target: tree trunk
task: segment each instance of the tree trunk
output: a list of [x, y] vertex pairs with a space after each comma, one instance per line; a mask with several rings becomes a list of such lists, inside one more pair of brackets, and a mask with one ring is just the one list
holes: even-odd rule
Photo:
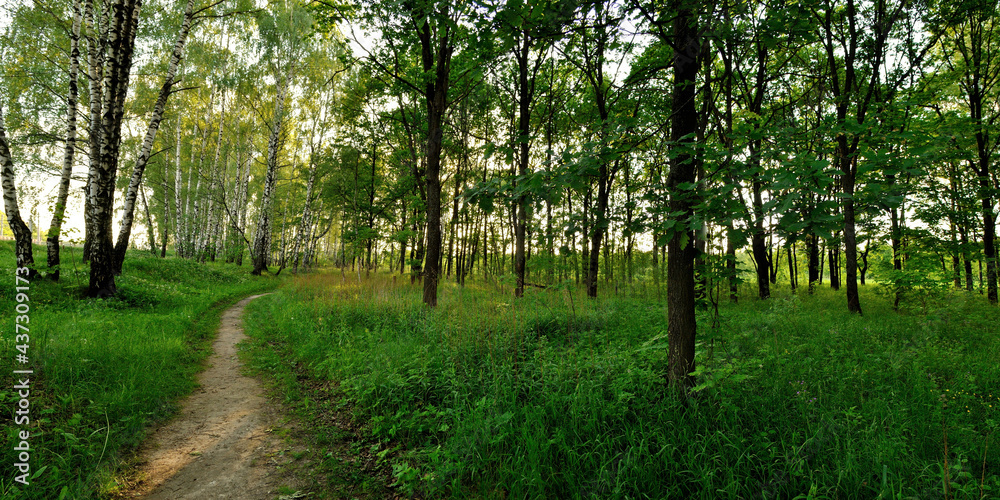
[[738, 285], [737, 264], [736, 247], [733, 235], [735, 231], [732, 221], [728, 221], [727, 224], [726, 268], [728, 277], [729, 291], [730, 293], [729, 298], [732, 303], [738, 303]]
[[90, 127], [88, 132], [89, 150], [89, 162], [87, 179], [84, 191], [85, 240], [82, 255], [82, 262], [89, 262], [94, 235], [96, 231], [93, 215], [91, 192], [97, 174], [103, 130], [101, 121], [104, 89], [102, 83], [104, 79], [108, 32], [110, 24], [107, 17], [113, 9], [93, 9], [93, 0], [88, 0], [85, 6], [84, 17], [89, 23], [87, 27], [89, 77]]
[[82, 16], [80, 0], [75, 0], [73, 6], [74, 15], [71, 36], [69, 84], [69, 92], [67, 100], [67, 128], [63, 167], [47, 239], [47, 263], [49, 270], [49, 276], [53, 281], [58, 281], [60, 273], [60, 236], [66, 208], [73, 165], [76, 142], [76, 122], [78, 91], [79, 57], [79, 43], [82, 20]]
[[[754, 223], [751, 240], [753, 255], [756, 265], [758, 288], [758, 295], [760, 299], [768, 299], [770, 295], [770, 274], [772, 261], [768, 254], [768, 246], [765, 242], [764, 215], [762, 196], [763, 187], [761, 177], [762, 168], [761, 151], [762, 140], [758, 138], [752, 138], [749, 142], [750, 159], [752, 200]], [[751, 112], [757, 116], [761, 116], [767, 85], [767, 71], [768, 49], [763, 43], [757, 42], [756, 47], [756, 62], [757, 69], [754, 82], [754, 93], [749, 107]], [[754, 122], [754, 130], [759, 132], [759, 122]]]
[[132, 176], [124, 200], [124, 211], [117, 241], [114, 250], [114, 274], [120, 274], [129, 242], [134, 216], [134, 211], [136, 199], [143, 175], [151, 153], [153, 144], [162, 119], [166, 103], [171, 91], [183, 53], [185, 42], [193, 23], [194, 5], [194, 0], [188, 0], [185, 10], [180, 32], [174, 45], [167, 72], [156, 101], [154, 107], [140, 153], [133, 168]]
[[862, 314], [858, 285], [858, 264], [854, 194], [855, 182], [855, 171], [852, 167], [842, 177], [843, 191], [845, 195], [844, 204], [844, 233], [845, 281], [848, 310], [853, 313]]
[[996, 241], [996, 222], [993, 210], [993, 202], [990, 172], [990, 152], [988, 131], [983, 119], [983, 97], [978, 86], [970, 95], [971, 106], [973, 110], [972, 116], [978, 129], [976, 135], [978, 158], [978, 165], [974, 168], [978, 179], [983, 225], [984, 258], [986, 262], [986, 280], [987, 298], [991, 304], [998, 304], [997, 254]]
[[423, 303], [429, 307], [435, 307], [437, 303], [437, 291], [440, 273], [441, 251], [441, 188], [440, 173], [444, 118], [449, 103], [447, 99], [450, 80], [451, 58], [454, 49], [451, 26], [437, 26], [439, 39], [432, 38], [430, 22], [425, 19], [419, 33], [422, 49], [422, 60], [425, 73], [433, 72], [434, 78], [426, 83], [424, 94], [428, 119], [428, 132], [426, 154], [425, 184], [427, 201], [426, 210], [426, 258], [423, 274]]
[[[240, 183], [241, 181], [239, 194], [240, 200], [237, 206], [240, 232], [245, 232], [247, 227], [247, 217], [249, 206], [249, 192], [250, 170], [252, 162], [252, 156], [248, 154], [246, 159], [245, 168], [241, 174]], [[238, 266], [242, 265], [244, 254], [243, 244], [246, 244], [249, 251], [249, 244], [245, 239], [239, 243], [239, 248], [236, 257], [236, 262]], [[249, 140], [248, 142], [248, 150], [249, 148]]]
[[316, 174], [317, 166], [315, 162], [311, 160], [310, 165], [309, 175], [306, 188], [306, 196], [299, 227], [296, 232], [296, 238], [293, 247], [293, 273], [297, 273], [300, 259], [299, 252], [305, 240], [305, 234], [311, 226], [311, 209], [313, 190]]
[[694, 193], [679, 189], [681, 185], [692, 185], [696, 182], [697, 158], [689, 152], [698, 123], [695, 101], [699, 51], [698, 30], [695, 16], [688, 4], [680, 0], [675, 0], [676, 15], [674, 22], [674, 43], [679, 49], [672, 60], [674, 73], [671, 134], [671, 139], [678, 150], [674, 155], [667, 183], [670, 193], [669, 210], [680, 218], [679, 230], [675, 229], [668, 240], [668, 259], [667, 263], [668, 283], [667, 296], [668, 318], [668, 379], [671, 385], [683, 388], [691, 387], [695, 381], [691, 375], [695, 368], [695, 342], [697, 327], [695, 311], [695, 236], [690, 227], [696, 201]]
[[[771, 260], [768, 254], [764, 224], [763, 204], [761, 194], [762, 188], [759, 174], [754, 174], [752, 184], [754, 223], [754, 230], [751, 237], [751, 243], [754, 260], [756, 264], [756, 269], [758, 289], [758, 295], [761, 300], [770, 298], [770, 267]], [[760, 145], [751, 147], [751, 156], [759, 169], [760, 157], [756, 149]]]
[[186, 213], [182, 211], [181, 197], [183, 184], [182, 180], [181, 159], [181, 123], [178, 116], [176, 127], [175, 160], [174, 200], [175, 238], [175, 253], [177, 257], [183, 257], [184, 253], [183, 248], [186, 229], [184, 225]]
[[[531, 38], [526, 31], [520, 31], [520, 44], [515, 53], [518, 70], [518, 111], [517, 146], [519, 152], [517, 170], [517, 183], [523, 182], [528, 172], [530, 143], [529, 145], [530, 129], [531, 103], [533, 92], [533, 85], [529, 85], [529, 58], [531, 43]], [[527, 221], [527, 195], [523, 191], [517, 200], [517, 209], [515, 225], [515, 247], [514, 270], [516, 280], [515, 297], [522, 297], [524, 292], [526, 259], [525, 252], [525, 236]]]
[[[408, 238], [400, 238], [400, 251], [399, 272], [401, 276], [405, 272], [406, 256]], [[406, 199], [404, 196], [401, 202], [402, 204], [400, 212], [401, 216], [400, 230], [405, 231], [407, 227], [407, 206]]]
[[34, 263], [32, 248], [32, 233], [22, 219], [20, 214], [15, 183], [15, 175], [13, 162], [6, 133], [5, 123], [2, 106], [0, 104], [0, 180], [3, 192], [4, 208], [9, 226], [14, 236], [17, 267], [29, 269], [27, 277], [33, 277], [37, 272], [33, 269]]
[[871, 243], [870, 239], [866, 245], [865, 249], [860, 255], [862, 263], [859, 269], [860, 277], [860, 283], [863, 287], [866, 283], [866, 274], [869, 268], [869, 262], [868, 258], [871, 250]]
[[251, 274], [259, 276], [267, 267], [270, 250], [271, 232], [271, 212], [276, 181], [276, 173], [278, 166], [278, 154], [283, 116], [283, 110], [286, 92], [292, 78], [296, 63], [292, 62], [286, 75], [278, 89], [275, 100], [275, 109], [272, 128], [268, 144], [267, 168], [264, 187], [252, 253], [253, 269]]
[[115, 251], [112, 239], [112, 220], [116, 178], [121, 141], [121, 130], [137, 29], [141, 0], [118, 0], [112, 7], [112, 18], [108, 32], [108, 42], [109, 52], [106, 59], [107, 67], [104, 73], [103, 97], [99, 154], [90, 191], [92, 224], [94, 229], [90, 250], [91, 267], [88, 294], [93, 297], [106, 297], [115, 295], [117, 291], [115, 281]]
[[150, 253], [156, 256], [156, 242], [154, 229], [150, 211], [144, 190], [142, 190], [140, 185], [140, 196], [146, 220], [147, 231], [147, 235]]
[[840, 290], [839, 258], [838, 254], [839, 250], [839, 242], [828, 246], [828, 256], [829, 278], [830, 286], [832, 290]]
[[224, 88], [220, 93], [220, 121], [218, 126], [216, 147], [212, 166], [210, 170], [210, 182], [208, 190], [205, 213], [206, 220], [205, 229], [199, 236], [196, 248], [196, 255], [200, 262], [204, 262], [209, 255], [214, 261], [214, 252], [210, 250], [212, 238], [217, 238], [218, 234], [216, 225], [217, 208], [214, 203], [218, 195], [217, 191], [220, 184], [219, 165], [223, 139], [223, 134], [226, 112], [225, 101], [226, 94]]
[[988, 158], [981, 159], [980, 187], [982, 194], [981, 203], [983, 222], [984, 259], [986, 260], [986, 283], [988, 299], [991, 304], [998, 304], [997, 250], [996, 245], [996, 230], [992, 196], [989, 195], [990, 189], [988, 171]]
[[591, 235], [591, 244], [588, 255], [587, 284], [587, 296], [593, 298], [597, 298], [597, 287], [600, 253], [604, 234], [608, 226], [607, 214], [610, 191], [610, 176], [607, 164], [603, 162], [599, 167], [599, 174], [597, 205]]
[[790, 288], [793, 293], [796, 291], [797, 285], [797, 277], [795, 273], [794, 265], [793, 261], [794, 255], [794, 242], [789, 242], [787, 249], [787, 263], [789, 271]]
[[[598, 182], [597, 205], [593, 224], [590, 235], [591, 237], [586, 278], [587, 292], [588, 297], [597, 298], [597, 281], [599, 269], [600, 252], [604, 234], [608, 227], [608, 205], [613, 175], [612, 169], [608, 166], [607, 151], [602, 150], [599, 161], [598, 172]], [[602, 77], [602, 73], [598, 73], [598, 77], [593, 80], [597, 107], [600, 120], [601, 148], [607, 147], [607, 131], [609, 115], [607, 108], [606, 95], [607, 90]]]
[[167, 246], [169, 235], [169, 227], [171, 219], [169, 207], [170, 203], [168, 196], [168, 174], [169, 154], [163, 163], [162, 181], [163, 201], [161, 241], [161, 246], [160, 257], [165, 259]]

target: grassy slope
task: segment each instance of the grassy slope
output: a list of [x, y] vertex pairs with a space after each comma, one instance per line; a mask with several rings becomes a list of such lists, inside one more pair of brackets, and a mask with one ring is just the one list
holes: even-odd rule
[[[86, 265], [66, 263], [59, 284], [37, 279], [30, 284], [30, 367], [36, 372], [31, 381], [31, 462], [34, 478], [26, 489], [13, 482], [14, 433], [22, 429], [7, 418], [2, 419], [4, 468], [0, 472], [0, 493], [3, 498], [62, 498], [91, 498], [115, 492], [114, 474], [126, 453], [139, 443], [148, 424], [166, 418], [176, 410], [176, 400], [194, 388], [194, 375], [209, 352], [209, 339], [216, 329], [221, 310], [241, 297], [276, 286], [276, 279], [251, 279], [247, 269], [229, 265], [202, 265], [179, 259], [159, 259], [134, 251], [126, 260], [123, 275], [117, 280], [120, 298], [107, 300], [82, 299], [83, 286], [88, 282]], [[11, 335], [15, 305], [12, 242], [0, 242], [0, 275], [8, 276], [0, 290], [0, 308], [4, 333], [0, 354], [4, 367], [17, 355]], [[10, 415], [16, 402], [9, 368], [0, 373], [0, 403]], [[44, 249], [36, 246], [35, 256], [44, 260]], [[63, 259], [71, 257], [70, 251], [63, 250]]]
[[[440, 307], [429, 312], [420, 305], [420, 290], [380, 276], [360, 284], [340, 276], [322, 275], [299, 280], [248, 308], [248, 333], [257, 340], [257, 364], [289, 380], [288, 400], [314, 415], [318, 434], [343, 435], [331, 414], [350, 408], [368, 441], [356, 444], [393, 472], [396, 491], [430, 497], [483, 498], [877, 498], [945, 498], [944, 477], [949, 479], [947, 498], [1000, 498], [1000, 335], [996, 335], [1000, 312], [977, 295], [949, 293], [942, 302], [920, 304], [920, 310], [893, 312], [888, 298], [863, 288], [865, 317], [848, 315], [842, 295], [823, 288], [814, 296], [779, 296], [767, 302], [746, 299], [738, 305], [723, 304], [715, 328], [708, 312], [701, 313], [699, 339], [700, 391], [684, 406], [665, 388], [665, 308], [644, 298], [607, 297], [591, 302], [559, 290], [534, 290], [520, 303], [489, 289], [443, 285]], [[352, 457], [328, 455], [333, 491], [344, 492], [344, 471]], [[338, 397], [328, 398], [308, 387], [329, 387]]]

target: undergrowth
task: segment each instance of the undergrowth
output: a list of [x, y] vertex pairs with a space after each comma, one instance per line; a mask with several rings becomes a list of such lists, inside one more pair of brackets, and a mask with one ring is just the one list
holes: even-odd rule
[[[360, 282], [334, 274], [302, 278], [248, 306], [247, 332], [258, 343], [273, 345], [284, 358], [270, 358], [269, 367], [279, 373], [295, 371], [297, 384], [323, 384], [336, 389], [372, 441], [380, 464], [393, 469], [393, 488], [400, 494], [429, 498], [827, 498], [972, 499], [1000, 497], [1000, 340], [996, 328], [1000, 314], [979, 296], [953, 291], [931, 307], [894, 312], [889, 298], [862, 289], [866, 316], [848, 314], [841, 295], [827, 290], [721, 305], [717, 317], [705, 310], [699, 316], [697, 388], [683, 401], [666, 386], [666, 309], [651, 297], [616, 297], [611, 290], [589, 301], [567, 287], [529, 290], [519, 301], [486, 286], [441, 284], [439, 307], [429, 310], [420, 305], [421, 290], [380, 275]], [[316, 420], [317, 433], [327, 424]]]
[[[115, 478], [128, 453], [142, 441], [146, 427], [175, 413], [177, 399], [194, 389], [194, 376], [210, 351], [210, 341], [223, 309], [243, 296], [277, 286], [276, 279], [250, 277], [249, 269], [220, 264], [200, 264], [176, 258], [159, 259], [142, 252], [129, 253], [121, 276], [117, 278], [118, 297], [104, 300], [83, 298], [90, 268], [79, 262], [79, 249], [63, 249], [63, 264], [58, 284], [40, 277], [32, 280], [28, 292], [30, 308], [29, 364], [13, 368], [34, 370], [30, 378], [30, 425], [15, 427], [13, 416], [19, 400], [10, 367], [1, 373], [0, 403], [9, 417], [2, 420], [3, 449], [0, 453], [5, 467], [0, 472], [0, 497], [23, 499], [77, 499], [111, 496], [119, 487]], [[12, 244], [0, 241], [0, 275], [8, 276], [0, 292], [0, 308], [4, 331], [0, 348], [1, 366], [11, 367], [16, 354], [14, 338], [6, 333], [13, 330], [15, 295]], [[17, 433], [24, 430], [29, 432], [31, 475], [28, 487], [15, 482]], [[36, 247], [35, 256], [44, 259], [44, 248]]]

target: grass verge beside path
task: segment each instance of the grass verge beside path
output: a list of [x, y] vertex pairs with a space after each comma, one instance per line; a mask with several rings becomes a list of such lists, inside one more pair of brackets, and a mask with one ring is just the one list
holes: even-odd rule
[[310, 467], [309, 473], [298, 473], [298, 477], [311, 479], [310, 498], [369, 500], [396, 498], [396, 494], [386, 486], [392, 481], [391, 470], [383, 455], [378, 454], [386, 447], [358, 424], [361, 420], [352, 412], [352, 404], [330, 379], [315, 376], [290, 350], [292, 346], [280, 331], [270, 328], [271, 316], [287, 304], [288, 298], [279, 293], [277, 298], [273, 295], [254, 300], [247, 305], [245, 316], [245, 331], [250, 337], [241, 353], [245, 363], [267, 386], [268, 398], [291, 413], [301, 425], [291, 425], [278, 431], [294, 433], [294, 437], [307, 445], [306, 459], [294, 467]]
[[[519, 301], [488, 287], [441, 284], [439, 307], [428, 311], [420, 302], [421, 290], [381, 275], [359, 282], [336, 275], [315, 275], [288, 282], [278, 293], [249, 304], [246, 331], [258, 345], [253, 351], [258, 369], [274, 370], [283, 377], [288, 403], [304, 409], [318, 432], [337, 436], [339, 425], [329, 422], [330, 410], [350, 411], [362, 440], [355, 448], [374, 455], [375, 465], [391, 469], [392, 490], [399, 495], [427, 498], [602, 498], [965, 499], [1000, 498], [1000, 313], [980, 296], [957, 291], [916, 311], [894, 313], [890, 300], [864, 289], [865, 317], [848, 314], [841, 295], [824, 289], [814, 295], [784, 296], [722, 305], [718, 319], [700, 311], [696, 395], [683, 404], [664, 384], [666, 369], [666, 310], [650, 298], [605, 296], [591, 301], [563, 289], [531, 290]], [[350, 467], [351, 455], [327, 448], [331, 468]], [[318, 397], [309, 388], [322, 387], [336, 397]]]
[[[3, 468], [0, 472], [0, 497], [23, 499], [75, 499], [113, 497], [118, 488], [115, 477], [125, 458], [141, 441], [148, 426], [177, 412], [177, 400], [194, 389], [195, 377], [207, 355], [222, 311], [245, 296], [275, 288], [278, 279], [250, 277], [248, 268], [221, 264], [200, 264], [176, 258], [159, 259], [142, 252], [130, 252], [122, 275], [117, 280], [119, 297], [106, 300], [82, 298], [88, 270], [84, 264], [65, 262], [58, 284], [38, 277], [30, 283], [30, 338], [27, 369], [35, 370], [30, 383], [30, 425], [15, 426], [12, 418], [3, 420]], [[29, 430], [31, 477], [28, 487], [14, 482], [16, 432]], [[4, 332], [12, 331], [15, 305], [14, 268], [0, 266], [0, 275], [9, 277], [0, 289], [0, 308]], [[0, 374], [0, 405], [11, 418], [18, 400], [10, 368]], [[16, 354], [14, 338], [4, 334], [0, 348], [1, 366], [11, 366]], [[8, 266], [14, 261], [10, 242], [0, 242], [0, 261]], [[78, 248], [75, 256], [65, 249], [62, 258], [79, 257]], [[44, 255], [44, 249], [36, 248], [36, 255]]]

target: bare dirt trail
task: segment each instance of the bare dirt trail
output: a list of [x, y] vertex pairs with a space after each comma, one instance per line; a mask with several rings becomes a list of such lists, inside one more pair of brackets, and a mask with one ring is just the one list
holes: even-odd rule
[[281, 425], [279, 412], [266, 402], [264, 389], [256, 380], [242, 374], [236, 345], [245, 338], [241, 325], [241, 316], [245, 305], [261, 294], [243, 300], [224, 312], [207, 368], [198, 376], [199, 388], [183, 402], [180, 414], [153, 433], [139, 451], [140, 460], [135, 483], [125, 497], [155, 500], [206, 499], [273, 500], [279, 496], [279, 486], [295, 491], [297, 482], [286, 466], [294, 460], [288, 451], [291, 446], [272, 431]]

